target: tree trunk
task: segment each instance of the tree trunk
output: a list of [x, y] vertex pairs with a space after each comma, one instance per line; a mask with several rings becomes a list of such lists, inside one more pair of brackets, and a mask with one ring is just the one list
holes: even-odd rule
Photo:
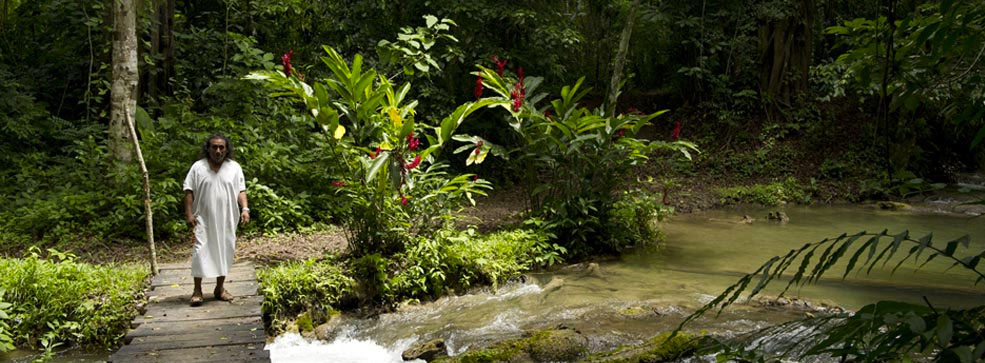
[[135, 26], [136, 17], [134, 4], [133, 0], [113, 0], [114, 30], [112, 69], [111, 108], [108, 145], [111, 153], [117, 161], [127, 163], [132, 160], [132, 152], [129, 144], [131, 135], [126, 129], [126, 123], [127, 117], [132, 118], [135, 113], [137, 84], [138, 80], [137, 69], [137, 46]]
[[133, 115], [125, 115], [126, 122], [136, 155], [139, 166], [142, 174], [143, 188], [144, 192], [145, 220], [146, 225], [145, 228], [149, 245], [150, 255], [151, 271], [155, 276], [159, 271], [157, 260], [153, 229], [152, 206], [150, 190], [149, 175], [142, 154], [133, 120]]
[[815, 0], [801, 0], [798, 13], [783, 19], [765, 22], [760, 28], [761, 94], [767, 105], [767, 117], [773, 120], [780, 104], [788, 105], [797, 94], [807, 91], [809, 84], [809, 68], [812, 63], [812, 51], [816, 12]]
[[614, 63], [612, 75], [610, 83], [607, 109], [610, 115], [615, 115], [616, 111], [617, 99], [620, 92], [619, 87], [622, 77], [623, 69], [626, 61], [630, 40], [635, 23], [636, 15], [640, 0], [633, 0], [627, 15], [626, 24], [622, 32], [618, 50], [614, 58]]

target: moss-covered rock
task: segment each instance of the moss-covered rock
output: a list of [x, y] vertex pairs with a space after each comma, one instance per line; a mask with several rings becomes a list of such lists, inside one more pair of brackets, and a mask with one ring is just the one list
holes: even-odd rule
[[679, 333], [671, 339], [671, 333], [665, 333], [652, 338], [640, 345], [629, 345], [620, 347], [611, 352], [592, 355], [583, 360], [584, 362], [637, 363], [666, 362], [693, 355], [698, 345], [698, 339], [686, 333]]
[[453, 362], [470, 363], [503, 362], [521, 363], [530, 362], [569, 362], [578, 360], [587, 354], [588, 339], [575, 329], [563, 327], [559, 328], [526, 333], [522, 338], [499, 343], [487, 348], [470, 351], [458, 356], [440, 358], [434, 362]]

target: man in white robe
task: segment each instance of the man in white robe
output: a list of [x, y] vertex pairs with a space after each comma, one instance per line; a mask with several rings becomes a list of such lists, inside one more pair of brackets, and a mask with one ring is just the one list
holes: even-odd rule
[[191, 299], [191, 306], [200, 306], [203, 300], [201, 284], [203, 278], [216, 278], [214, 295], [217, 300], [229, 301], [234, 297], [224, 289], [223, 283], [233, 261], [236, 239], [236, 229], [239, 222], [248, 223], [250, 218], [245, 189], [245, 180], [240, 165], [232, 159], [233, 148], [228, 138], [222, 135], [213, 135], [208, 138], [203, 146], [204, 158], [199, 160], [192, 165], [184, 181], [186, 223], [194, 230], [195, 242], [191, 269], [194, 280], [194, 289]]

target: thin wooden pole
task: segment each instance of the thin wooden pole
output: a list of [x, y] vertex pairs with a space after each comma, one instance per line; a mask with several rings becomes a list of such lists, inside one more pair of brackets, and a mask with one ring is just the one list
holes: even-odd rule
[[152, 274], [157, 275], [159, 271], [157, 260], [153, 230], [152, 209], [149, 179], [149, 175], [146, 167], [137, 136], [133, 120], [133, 116], [128, 114], [125, 118], [136, 153], [137, 159], [141, 170], [143, 183], [145, 212], [146, 216], [146, 230], [150, 252], [150, 258]]

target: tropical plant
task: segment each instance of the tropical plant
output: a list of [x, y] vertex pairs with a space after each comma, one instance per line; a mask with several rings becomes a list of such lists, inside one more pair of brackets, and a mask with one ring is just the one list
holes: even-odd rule
[[[719, 357], [756, 361], [779, 360], [794, 355], [804, 358], [810, 356], [832, 356], [869, 362], [906, 360], [914, 354], [920, 354], [935, 361], [979, 362], [985, 351], [985, 306], [963, 309], [939, 309], [926, 299], [926, 306], [894, 301], [882, 301], [867, 305], [856, 312], [839, 313], [795, 321], [763, 329], [732, 340], [714, 342], [708, 350], [724, 352]], [[816, 283], [841, 260], [848, 259], [841, 278], [845, 279], [852, 271], [869, 273], [879, 265], [886, 266], [901, 249], [909, 246], [907, 253], [896, 261], [893, 273], [911, 259], [920, 268], [939, 258], [951, 261], [951, 268], [959, 266], [975, 275], [975, 285], [985, 281], [985, 275], [978, 265], [985, 257], [985, 251], [963, 257], [956, 254], [959, 248], [969, 247], [970, 237], [966, 235], [942, 245], [933, 243], [932, 233], [914, 240], [907, 231], [893, 235], [885, 231], [878, 233], [867, 233], [863, 231], [852, 235], [843, 234], [835, 238], [806, 244], [799, 248], [790, 250], [786, 255], [773, 257], [752, 273], [745, 275], [708, 303], [686, 318], [676, 330], [679, 331], [692, 321], [714, 310], [720, 313], [735, 302], [753, 285], [746, 298], [755, 297], [772, 282], [782, 277], [789, 267], [798, 265], [780, 296], [790, 288]], [[761, 351], [763, 341], [755, 338], [797, 330], [797, 338], [783, 344], [777, 353]], [[821, 252], [821, 256], [813, 261], [816, 252]]]
[[615, 191], [635, 183], [630, 176], [633, 168], [657, 150], [669, 150], [679, 152], [690, 160], [690, 153], [698, 150], [693, 143], [681, 140], [669, 141], [650, 141], [636, 137], [640, 129], [667, 110], [646, 115], [630, 114], [606, 115], [599, 109], [592, 111], [579, 106], [579, 102], [590, 90], [582, 88], [583, 77], [575, 85], [562, 87], [560, 97], [543, 106], [538, 105], [547, 95], [535, 93], [543, 79], [539, 77], [525, 77], [521, 66], [513, 75], [504, 72], [505, 61], [497, 64], [496, 70], [478, 66], [476, 96], [483, 96], [485, 86], [492, 90], [493, 96], [481, 98], [479, 102], [494, 107], [498, 106], [508, 111], [508, 127], [519, 139], [516, 147], [508, 149], [477, 136], [461, 135], [455, 139], [467, 143], [455, 152], [469, 152], [467, 164], [482, 162], [490, 152], [509, 160], [519, 172], [528, 191], [530, 212], [544, 220], [560, 241], [570, 244], [576, 254], [598, 251], [608, 252], [618, 250], [619, 246], [608, 244], [613, 233], [608, 222], [620, 197]]
[[308, 112], [305, 116], [323, 132], [322, 147], [331, 157], [323, 181], [332, 183], [343, 202], [340, 218], [348, 235], [352, 251], [359, 255], [376, 252], [390, 254], [402, 250], [405, 243], [418, 235], [429, 236], [454, 218], [451, 212], [463, 203], [491, 188], [489, 183], [470, 174], [450, 176], [438, 156], [442, 148], [454, 135], [455, 130], [472, 112], [494, 102], [485, 100], [463, 104], [434, 127], [415, 119], [417, 101], [410, 99], [410, 82], [396, 87], [391, 79], [371, 68], [364, 68], [362, 55], [355, 55], [350, 66], [332, 47], [324, 46], [326, 56], [321, 58], [332, 74], [321, 82], [305, 83], [285, 55], [284, 72], [266, 71], [253, 72], [248, 78], [266, 81], [266, 85], [282, 91], [275, 94], [293, 96], [302, 100]]

